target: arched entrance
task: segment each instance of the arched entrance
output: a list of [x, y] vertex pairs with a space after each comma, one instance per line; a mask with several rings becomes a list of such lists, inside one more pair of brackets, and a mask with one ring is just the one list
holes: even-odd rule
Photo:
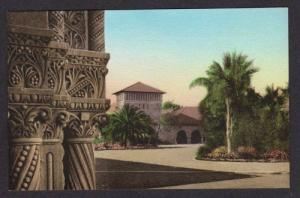
[[177, 133], [177, 137], [176, 140], [177, 144], [187, 144], [187, 136], [185, 131], [182, 130]]
[[194, 130], [191, 135], [191, 142], [192, 144], [201, 143], [201, 136], [199, 131], [198, 130]]

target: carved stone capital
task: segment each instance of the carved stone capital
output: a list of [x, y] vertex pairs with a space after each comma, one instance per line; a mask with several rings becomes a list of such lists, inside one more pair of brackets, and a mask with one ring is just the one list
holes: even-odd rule
[[14, 104], [18, 105], [23, 104], [45, 105], [48, 105], [52, 100], [52, 95], [53, 91], [49, 89], [39, 89], [29, 88], [13, 87], [9, 87], [8, 90], [8, 100], [9, 104]]
[[66, 127], [69, 117], [69, 113], [65, 111], [55, 111], [51, 116], [51, 120], [50, 120], [46, 123], [46, 127], [44, 133], [43, 132], [43, 137], [44, 141], [49, 140], [58, 140], [62, 141], [63, 137], [63, 128]]
[[51, 31], [42, 29], [37, 29], [20, 26], [14, 26], [10, 25], [9, 27], [8, 25], [8, 44], [13, 45], [25, 46], [30, 47], [38, 46], [39, 47], [47, 47], [51, 39], [52, 34]]
[[65, 11], [64, 19], [65, 23], [64, 36], [64, 41], [69, 44], [71, 48], [82, 49], [87, 49], [87, 45], [86, 18], [86, 11]]
[[8, 44], [8, 54], [9, 76], [9, 87], [34, 88], [43, 88], [45, 82], [47, 70], [47, 62], [48, 50], [45, 48], [34, 46], [35, 47], [23, 45], [14, 45]]
[[100, 133], [100, 128], [106, 123], [107, 119], [106, 115], [104, 114], [98, 114], [91, 116], [91, 114], [89, 113], [81, 113], [81, 118], [76, 115], [70, 112], [69, 116], [69, 120], [65, 128], [65, 137], [66, 141], [70, 141], [70, 139], [74, 139], [79, 138], [85, 141], [84, 138], [91, 139], [93, 138]]
[[10, 137], [13, 138], [42, 138], [42, 137], [47, 125], [47, 121], [49, 120], [50, 113], [50, 109], [46, 107], [32, 107], [25, 105], [21, 105], [15, 107], [9, 106], [8, 119], [9, 123], [9, 127]]

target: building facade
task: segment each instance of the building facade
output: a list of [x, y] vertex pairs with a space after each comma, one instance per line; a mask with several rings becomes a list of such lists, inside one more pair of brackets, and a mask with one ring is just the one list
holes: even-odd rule
[[162, 101], [164, 92], [158, 89], [145, 84], [140, 82], [138, 82], [134, 84], [121, 90], [114, 93], [116, 96], [116, 109], [121, 109], [125, 104], [129, 104], [130, 105], [135, 106], [142, 110], [152, 118], [156, 124], [159, 124], [161, 112]]
[[172, 121], [171, 125], [165, 126], [161, 126], [160, 130], [158, 134], [159, 139], [164, 143], [173, 144], [183, 144], [204, 143], [205, 141], [205, 137], [203, 133], [200, 128], [201, 121], [201, 117], [202, 117], [198, 110], [198, 107], [182, 107], [178, 109], [173, 111], [171, 111], [163, 112], [163, 116], [168, 116]]

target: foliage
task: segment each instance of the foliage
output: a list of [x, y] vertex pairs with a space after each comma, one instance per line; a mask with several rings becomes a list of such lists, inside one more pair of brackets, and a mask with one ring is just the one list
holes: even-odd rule
[[137, 107], [126, 104], [123, 108], [116, 112], [111, 115], [109, 119], [109, 124], [104, 131], [104, 133], [110, 133], [113, 142], [119, 142], [126, 147], [129, 142], [132, 145], [140, 144], [144, 144], [148, 142], [154, 136], [155, 132], [153, 126], [154, 124], [150, 116], [149, 116], [144, 112], [137, 108]]
[[162, 108], [164, 110], [178, 110], [180, 107], [180, 105], [176, 104], [172, 101], [167, 101], [163, 103]]
[[230, 153], [226, 153], [225, 156], [226, 159], [238, 159], [239, 158], [238, 154], [234, 153], [236, 152], [232, 152]]
[[168, 128], [174, 126], [178, 123], [177, 117], [172, 114], [172, 112], [168, 112], [163, 114], [162, 114], [160, 118], [160, 123], [163, 127]]
[[163, 103], [162, 108], [162, 109], [168, 111], [164, 113], [163, 113], [160, 118], [160, 124], [165, 128], [169, 128], [177, 124], [178, 122], [177, 117], [172, 114], [172, 113], [180, 108], [180, 105], [176, 104], [171, 101], [167, 101]]
[[223, 112], [225, 107], [224, 104], [220, 103], [217, 101], [212, 101], [208, 99], [210, 98], [206, 98], [201, 102], [200, 107], [200, 111], [203, 116], [201, 122], [201, 130], [204, 131], [206, 140], [206, 145], [210, 148], [212, 149], [221, 146], [225, 144], [224, 139], [225, 141], [225, 118]]
[[95, 137], [93, 141], [93, 144], [99, 144], [103, 142], [103, 139], [99, 138], [100, 137]]
[[231, 53], [225, 53], [223, 57], [223, 65], [219, 64], [218, 62], [214, 61], [207, 71], [207, 77], [200, 77], [194, 80], [190, 85], [190, 87], [199, 86], [204, 86], [208, 89], [208, 94], [207, 99], [214, 100], [224, 100], [221, 102], [225, 103], [226, 111], [226, 144], [228, 149], [228, 153], [232, 152], [231, 137], [233, 133], [234, 135], [234, 130], [233, 126], [235, 121], [236, 115], [235, 115], [242, 101], [242, 100], [250, 86], [251, 80], [252, 75], [259, 70], [253, 66], [253, 62], [248, 60], [247, 56], [242, 54]]
[[214, 158], [224, 158], [226, 156], [227, 152], [227, 148], [225, 146], [221, 146], [216, 148], [212, 151], [212, 152], [208, 154], [209, 157]]
[[239, 114], [235, 127], [236, 133], [232, 136], [232, 140], [233, 148], [235, 151], [238, 147], [245, 146], [250, 147], [254, 147], [258, 150], [260, 151], [264, 150], [264, 146], [262, 142], [263, 134], [264, 133], [262, 133], [264, 129], [263, 124], [259, 118], [258, 116], [252, 116], [249, 111], [249, 113], [244, 112], [246, 113], [239, 113]]
[[265, 159], [271, 159], [284, 160], [288, 160], [288, 154], [284, 151], [277, 149], [272, 149], [274, 150], [270, 150], [265, 153], [264, 156]]
[[200, 159], [207, 156], [207, 154], [211, 152], [211, 149], [206, 145], [202, 146], [200, 146], [197, 151], [197, 157], [195, 158]]
[[278, 94], [279, 92], [286, 93], [287, 89], [281, 88], [276, 88], [276, 89], [272, 86], [268, 86], [266, 89], [266, 94], [263, 96], [258, 98], [257, 102], [254, 103], [253, 101], [244, 105], [241, 109], [246, 109], [239, 112], [235, 128], [237, 132], [232, 138], [234, 148], [241, 146], [252, 146], [256, 148], [259, 152], [264, 152], [268, 150], [276, 148], [287, 151], [288, 149], [289, 125], [289, 113], [284, 107], [288, 99], [288, 95]]
[[203, 116], [201, 126], [205, 134], [207, 146], [212, 149], [224, 145], [228, 147], [228, 154], [233, 152], [242, 146], [255, 148], [258, 153], [263, 153], [271, 149], [278, 149], [288, 152], [289, 126], [289, 113], [287, 107], [289, 97], [288, 88], [284, 88], [271, 86], [267, 86], [264, 95], [259, 94], [251, 86], [251, 77], [259, 70], [253, 67], [253, 62], [248, 60], [246, 55], [231, 53], [233, 54], [226, 53], [223, 58], [223, 66], [215, 62], [207, 69], [207, 77], [200, 77], [191, 82], [190, 87], [203, 86], [207, 88], [207, 96], [200, 102], [199, 107], [200, 111]]
[[277, 148], [281, 150], [288, 151], [289, 126], [289, 113], [284, 107], [288, 99], [288, 95], [287, 88], [274, 88], [273, 85], [266, 88], [266, 94], [263, 99], [263, 107], [261, 115], [261, 119], [264, 123], [264, 142], [262, 142], [266, 145], [264, 150], [268, 150]]
[[248, 147], [240, 146], [242, 147], [238, 147], [237, 152], [238, 156], [240, 157], [238, 158], [247, 159], [255, 159], [257, 156], [257, 152], [255, 148], [253, 147]]

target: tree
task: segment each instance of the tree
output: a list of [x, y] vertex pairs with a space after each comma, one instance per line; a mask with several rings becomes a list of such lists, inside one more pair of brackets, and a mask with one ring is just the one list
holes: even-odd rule
[[172, 113], [177, 110], [181, 107], [180, 105], [176, 104], [172, 101], [167, 101], [162, 104], [162, 109], [166, 111], [166, 112], [163, 113], [160, 118], [160, 123], [163, 127], [168, 128], [173, 126], [177, 124], [178, 121], [176, 115], [175, 117]]
[[113, 141], [120, 141], [122, 145], [126, 148], [128, 143], [132, 144], [143, 143], [153, 135], [155, 130], [152, 126], [154, 125], [153, 121], [149, 115], [142, 111], [137, 107], [126, 104], [123, 108], [111, 115], [110, 117], [108, 129], [111, 133]]
[[272, 85], [266, 87], [266, 93], [262, 99], [262, 108], [261, 119], [264, 124], [264, 145], [266, 145], [265, 151], [266, 150], [274, 148], [281, 149], [287, 151], [288, 149], [289, 125], [289, 113], [285, 106], [288, 101], [288, 88], [282, 88], [278, 87], [276, 88]]
[[201, 77], [197, 78], [190, 83], [190, 88], [197, 86], [206, 86], [208, 93], [206, 98], [206, 102], [216, 101], [220, 100], [225, 103], [226, 137], [227, 150], [228, 154], [232, 152], [231, 138], [234, 131], [235, 112], [238, 112], [240, 105], [243, 101], [243, 97], [247, 94], [247, 90], [250, 88], [252, 75], [259, 70], [253, 66], [253, 61], [249, 61], [247, 56], [242, 54], [231, 53], [225, 53], [223, 57], [223, 65], [215, 61], [211, 64], [209, 68], [206, 72], [208, 77]]
[[167, 101], [163, 103], [162, 108], [162, 109], [167, 110], [178, 110], [180, 107], [180, 105], [176, 104], [172, 101]]

